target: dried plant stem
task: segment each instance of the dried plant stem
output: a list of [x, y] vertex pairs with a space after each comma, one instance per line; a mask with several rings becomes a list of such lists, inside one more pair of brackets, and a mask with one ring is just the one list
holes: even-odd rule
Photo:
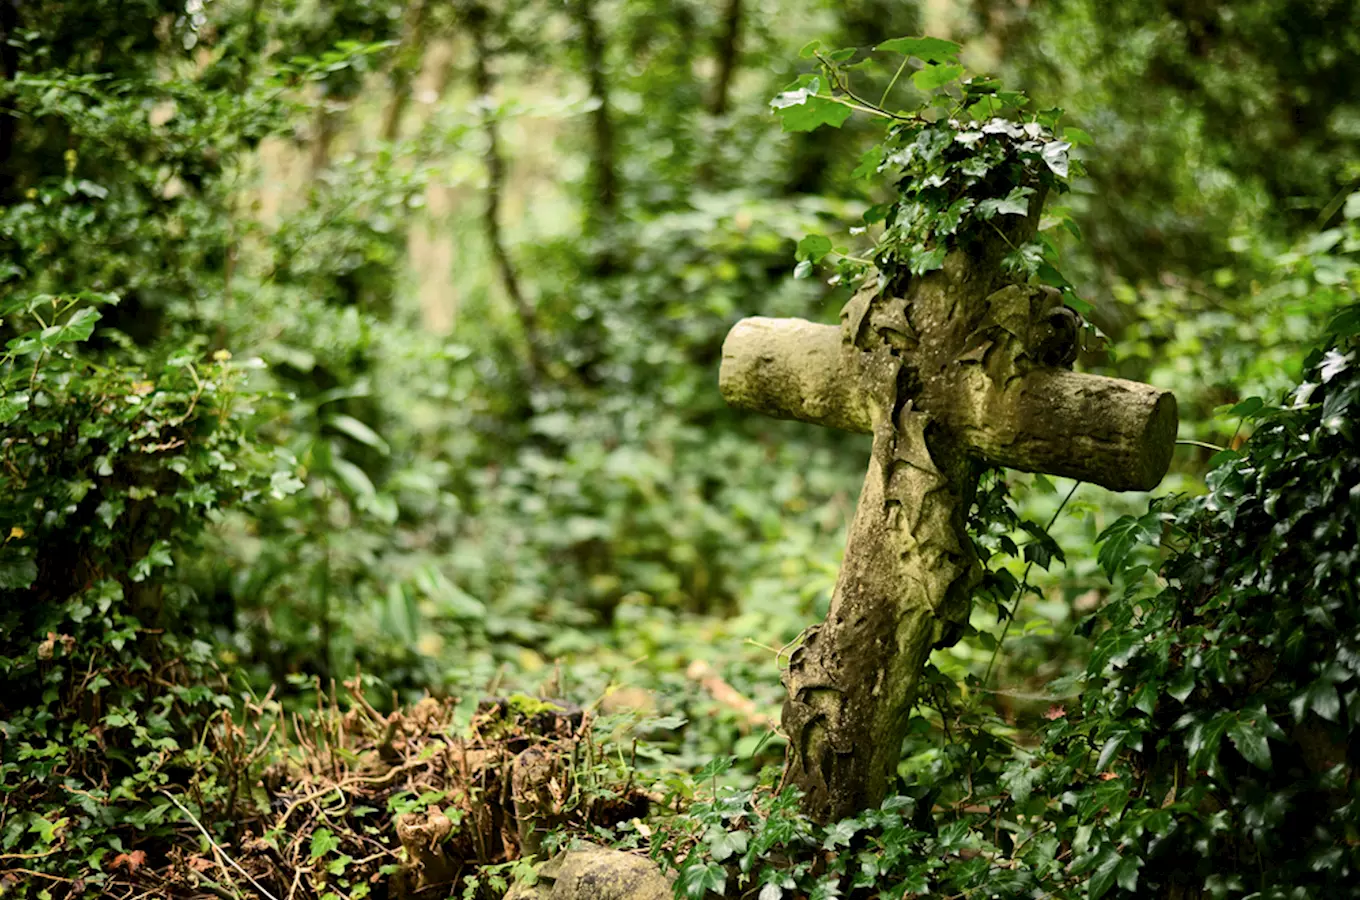
[[270, 900], [279, 900], [261, 885], [242, 867], [231, 858], [187, 807], [183, 806], [173, 795], [165, 791], [160, 792], [186, 816], [205, 838], [219, 859], [219, 866], [223, 859], [250, 882], [262, 895]]

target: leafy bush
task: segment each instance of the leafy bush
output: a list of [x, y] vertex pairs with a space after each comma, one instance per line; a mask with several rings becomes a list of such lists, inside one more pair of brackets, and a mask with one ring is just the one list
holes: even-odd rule
[[0, 517], [5, 530], [0, 556], [0, 761], [5, 813], [0, 852], [41, 872], [95, 886], [113, 870], [110, 864], [150, 837], [167, 836], [177, 816], [161, 792], [170, 787], [197, 792], [207, 802], [234, 794], [238, 786], [219, 776], [222, 760], [204, 749], [204, 738], [235, 701], [207, 643], [194, 637], [206, 613], [179, 575], [186, 558], [201, 552], [205, 528], [221, 508], [284, 496], [300, 487], [289, 457], [251, 439], [251, 396], [239, 390], [240, 373], [223, 350], [205, 359], [201, 341], [159, 357], [131, 350], [103, 358], [77, 350], [91, 336], [110, 295], [36, 296], [8, 299], [0, 311], [17, 334], [0, 357], [0, 420], [7, 428], [0, 446]]

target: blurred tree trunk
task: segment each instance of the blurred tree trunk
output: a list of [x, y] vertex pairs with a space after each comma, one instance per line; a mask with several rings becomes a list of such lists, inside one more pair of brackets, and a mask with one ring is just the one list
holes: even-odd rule
[[401, 121], [410, 100], [412, 83], [424, 57], [428, 3], [423, 0], [415, 0], [406, 10], [403, 38], [394, 60], [390, 76], [392, 94], [383, 112], [381, 131], [383, 140], [391, 142], [399, 136]]
[[722, 30], [717, 49], [718, 71], [709, 109], [710, 114], [716, 117], [724, 115], [728, 108], [731, 82], [736, 68], [739, 54], [738, 50], [742, 13], [742, 0], [728, 0], [724, 14]]
[[[6, 91], [0, 102], [0, 206], [9, 203], [15, 179], [10, 163], [16, 134], [17, 117], [14, 112], [12, 101]], [[0, 69], [4, 70], [1, 76], [6, 84], [16, 79], [18, 65], [18, 48], [15, 38], [19, 23], [18, 0], [0, 0]]]
[[512, 304], [524, 334], [528, 376], [531, 385], [539, 382], [543, 373], [543, 356], [536, 311], [523, 292], [519, 279], [504, 243], [500, 220], [500, 206], [505, 177], [505, 164], [501, 149], [496, 110], [491, 106], [494, 84], [489, 65], [490, 51], [487, 44], [487, 25], [488, 11], [481, 4], [468, 8], [463, 19], [473, 43], [473, 80], [481, 113], [481, 122], [486, 142], [484, 161], [487, 171], [483, 224], [489, 246], [501, 283]]
[[591, 113], [593, 144], [590, 193], [591, 209], [588, 216], [588, 225], [593, 228], [613, 218], [618, 208], [619, 194], [616, 161], [616, 146], [608, 84], [605, 74], [605, 59], [606, 49], [596, 19], [592, 0], [570, 0], [568, 10], [579, 32], [585, 74], [591, 97], [596, 101], [596, 107]]
[[320, 175], [329, 165], [331, 143], [339, 129], [338, 114], [329, 109], [329, 102], [324, 95], [317, 108], [313, 122], [312, 138], [309, 159], [309, 181], [316, 181]]

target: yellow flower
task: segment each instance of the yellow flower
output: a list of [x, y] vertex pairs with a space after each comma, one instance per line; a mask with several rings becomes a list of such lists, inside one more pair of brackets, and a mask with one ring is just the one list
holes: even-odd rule
[[231, 352], [225, 349], [219, 349], [212, 354], [213, 359], [218, 362], [224, 362], [230, 360], [232, 356]]
[[24, 537], [26, 533], [22, 527], [16, 525], [12, 527], [9, 535], [9, 539], [20, 539]]

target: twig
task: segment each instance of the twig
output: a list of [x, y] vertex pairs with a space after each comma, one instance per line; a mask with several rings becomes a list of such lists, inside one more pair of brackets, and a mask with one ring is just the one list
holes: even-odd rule
[[885, 89], [878, 105], [883, 107], [892, 89], [899, 79], [908, 64], [910, 57], [905, 55], [896, 72]]
[[251, 875], [226, 853], [196, 817], [171, 794], [165, 791], [161, 791], [162, 795], [171, 801], [197, 828], [220, 858], [225, 860], [242, 875], [262, 894], [269, 900], [279, 900], [255, 880]]
[[281, 829], [293, 812], [303, 805], [322, 798], [335, 791], [358, 784], [367, 784], [384, 785], [403, 772], [427, 764], [428, 760], [418, 759], [396, 766], [379, 776], [355, 776], [341, 780], [293, 801], [276, 822], [274, 829]]
[[1174, 442], [1178, 445], [1194, 446], [1215, 451], [1223, 451], [1229, 448], [1227, 448], [1206, 442], [1188, 439], [1181, 439]]
[[31, 876], [44, 878], [65, 883], [74, 883], [75, 879], [65, 877], [52, 874], [24, 868], [14, 868], [6, 870], [6, 874], [17, 873]]
[[[1001, 648], [1007, 636], [1016, 614], [1020, 603], [1023, 599], [1025, 590], [1028, 585], [1028, 578], [1033, 566], [1033, 559], [1026, 565], [1017, 594], [1015, 606], [1011, 610], [1005, 624], [1001, 635], [997, 641], [981, 684], [984, 689], [989, 682]], [[1059, 505], [1043, 530], [1047, 532], [1054, 524], [1064, 508], [1082, 482], [1077, 480]]]

